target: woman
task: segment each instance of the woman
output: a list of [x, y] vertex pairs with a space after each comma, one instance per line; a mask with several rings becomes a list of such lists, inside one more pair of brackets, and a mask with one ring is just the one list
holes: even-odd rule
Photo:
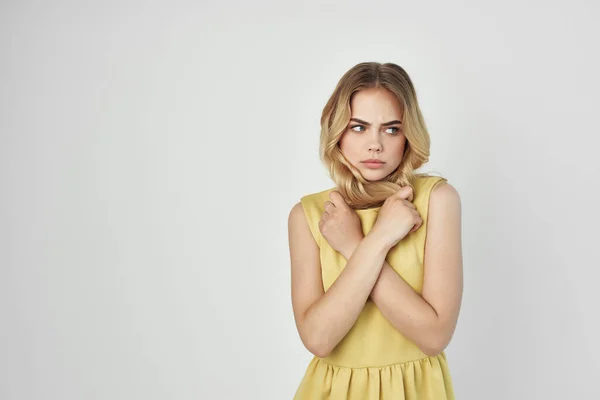
[[415, 89], [406, 71], [396, 64], [365, 62], [352, 67], [340, 80], [322, 113], [320, 155], [336, 187], [304, 196], [291, 210], [288, 221], [292, 287], [292, 304], [297, 328], [303, 344], [314, 355], [296, 392], [295, 400], [342, 399], [454, 399], [454, 391], [445, 351], [456, 327], [462, 296], [461, 204], [458, 192], [445, 178], [415, 173], [429, 158], [430, 138], [417, 101]]

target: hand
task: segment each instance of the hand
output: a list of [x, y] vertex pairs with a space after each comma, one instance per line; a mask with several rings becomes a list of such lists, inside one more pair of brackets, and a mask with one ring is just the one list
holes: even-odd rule
[[364, 236], [360, 219], [357, 214], [345, 201], [342, 195], [336, 191], [332, 191], [329, 196], [331, 201], [326, 201], [324, 207], [325, 210], [318, 224], [321, 232], [331, 247], [340, 253], [345, 257], [349, 257], [352, 253], [357, 245], [361, 242]]
[[390, 197], [386, 199], [378, 214], [377, 220], [370, 233], [381, 238], [385, 245], [390, 248], [394, 246], [407, 235], [419, 229], [423, 222], [414, 204], [407, 199], [413, 199], [413, 189], [409, 186], [405, 186], [400, 189]]

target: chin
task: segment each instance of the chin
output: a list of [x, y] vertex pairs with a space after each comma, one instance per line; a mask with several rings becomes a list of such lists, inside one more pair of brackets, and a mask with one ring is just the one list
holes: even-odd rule
[[366, 174], [364, 171], [362, 174], [363, 178], [368, 181], [370, 182], [374, 182], [379, 181], [385, 178], [385, 177], [389, 175], [380, 171], [366, 171]]

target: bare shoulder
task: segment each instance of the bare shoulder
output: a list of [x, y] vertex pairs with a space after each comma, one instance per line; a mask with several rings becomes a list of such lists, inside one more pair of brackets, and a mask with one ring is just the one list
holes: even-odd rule
[[297, 202], [291, 209], [289, 215], [288, 220], [291, 220], [299, 217], [297, 216], [303, 214], [303, 207], [301, 202]]
[[301, 252], [309, 249], [314, 252], [314, 251], [318, 246], [313, 234], [311, 231], [302, 202], [297, 202], [292, 208], [289, 213], [288, 220], [288, 226], [289, 244], [292, 251], [296, 249]]
[[308, 230], [308, 222], [307, 222], [303, 206], [301, 202], [297, 202], [292, 208], [289, 213], [288, 220], [288, 227], [291, 229], [297, 229], [300, 227], [306, 227]]
[[446, 181], [445, 182], [441, 182], [435, 185], [432, 190], [429, 201], [429, 205], [430, 209], [438, 210], [443, 208], [447, 210], [450, 209], [460, 212], [461, 208], [461, 199], [458, 190], [451, 184]]

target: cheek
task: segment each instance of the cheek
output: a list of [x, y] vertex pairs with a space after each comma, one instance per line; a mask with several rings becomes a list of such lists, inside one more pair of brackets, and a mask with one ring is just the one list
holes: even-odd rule
[[406, 147], [406, 140], [404, 139], [396, 144], [395, 153], [398, 157], [402, 157]]
[[338, 144], [343, 154], [348, 158], [348, 156], [352, 154], [352, 149], [351, 142], [347, 140], [347, 136], [343, 135], [340, 140]]

